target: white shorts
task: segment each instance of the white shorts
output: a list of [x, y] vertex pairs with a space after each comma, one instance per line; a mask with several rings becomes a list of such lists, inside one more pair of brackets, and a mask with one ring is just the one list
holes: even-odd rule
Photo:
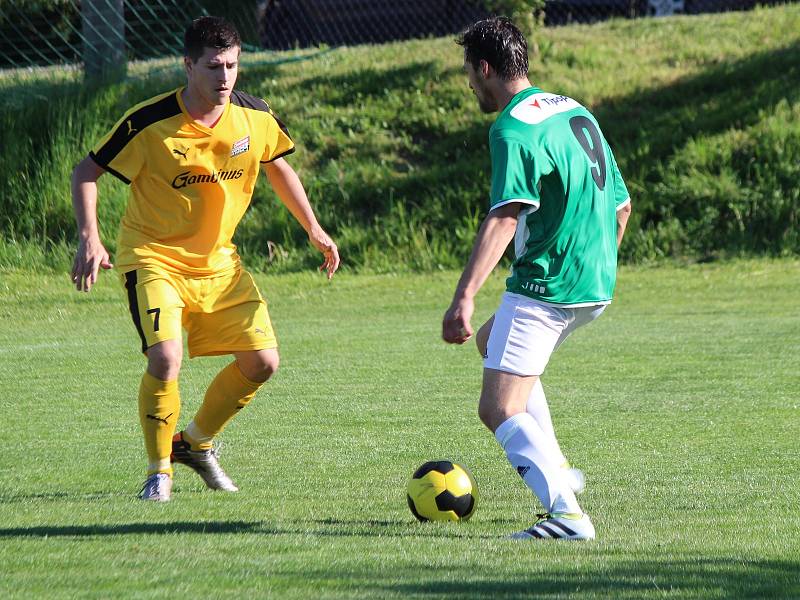
[[500, 305], [494, 316], [494, 321], [488, 339], [484, 367], [524, 376], [538, 376], [542, 374], [552, 354], [573, 331], [597, 318], [605, 310], [606, 304], [569, 308], [564, 308], [540, 302], [522, 295], [505, 292]]

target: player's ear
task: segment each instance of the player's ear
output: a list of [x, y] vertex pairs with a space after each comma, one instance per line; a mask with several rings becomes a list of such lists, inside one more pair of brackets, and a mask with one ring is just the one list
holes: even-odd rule
[[189, 74], [194, 64], [194, 63], [189, 56], [183, 56], [184, 64], [187, 74]]
[[480, 59], [478, 67], [478, 72], [482, 77], [484, 79], [488, 79], [493, 70], [490, 64], [484, 59]]

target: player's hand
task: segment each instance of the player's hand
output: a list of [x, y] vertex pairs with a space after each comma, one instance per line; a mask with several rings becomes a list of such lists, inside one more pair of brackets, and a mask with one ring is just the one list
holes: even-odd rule
[[80, 241], [73, 265], [71, 275], [72, 282], [75, 284], [77, 290], [88, 292], [96, 282], [100, 267], [106, 270], [113, 267], [108, 253], [99, 239], [90, 239]]
[[470, 299], [465, 298], [458, 300], [454, 300], [444, 316], [442, 326], [442, 337], [446, 343], [450, 343], [463, 344], [471, 338], [473, 334], [473, 329], [470, 322], [474, 309], [474, 302]]
[[324, 255], [324, 261], [318, 270], [327, 272], [327, 277], [330, 281], [340, 264], [340, 259], [337, 246], [326, 232], [321, 229], [313, 229], [309, 234], [309, 241]]

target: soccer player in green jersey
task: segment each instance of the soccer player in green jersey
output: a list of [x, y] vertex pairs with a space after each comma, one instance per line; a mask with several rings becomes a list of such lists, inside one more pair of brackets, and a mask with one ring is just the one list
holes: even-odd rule
[[443, 337], [446, 342], [462, 344], [473, 336], [474, 297], [513, 239], [516, 256], [499, 309], [476, 334], [477, 347], [485, 359], [479, 416], [506, 452], [509, 461], [546, 509], [533, 526], [511, 536], [518, 539], [593, 539], [596, 531], [574, 495], [583, 489], [583, 474], [569, 466], [557, 442], [540, 378], [552, 353], [575, 329], [597, 318], [612, 299], [616, 276], [617, 251], [630, 213], [630, 198], [610, 148], [592, 114], [572, 98], [539, 90], [528, 79], [527, 42], [519, 30], [505, 17], [482, 20], [468, 28], [456, 42], [464, 48], [464, 69], [483, 113], [500, 112], [489, 133], [492, 170], [489, 213], [480, 228], [470, 258], [457, 285], [454, 298], [443, 319]]

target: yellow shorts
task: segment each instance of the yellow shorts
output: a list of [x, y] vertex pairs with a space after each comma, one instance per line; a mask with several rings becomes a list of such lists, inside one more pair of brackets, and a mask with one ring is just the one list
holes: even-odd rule
[[189, 357], [225, 354], [241, 351], [269, 349], [277, 347], [277, 342], [271, 323], [266, 303], [248, 272], [240, 268], [226, 275], [199, 278], [185, 277], [154, 267], [145, 267], [122, 274], [122, 280], [126, 289], [131, 315], [142, 342], [142, 353], [158, 342], [181, 338], [181, 326], [187, 330]]

